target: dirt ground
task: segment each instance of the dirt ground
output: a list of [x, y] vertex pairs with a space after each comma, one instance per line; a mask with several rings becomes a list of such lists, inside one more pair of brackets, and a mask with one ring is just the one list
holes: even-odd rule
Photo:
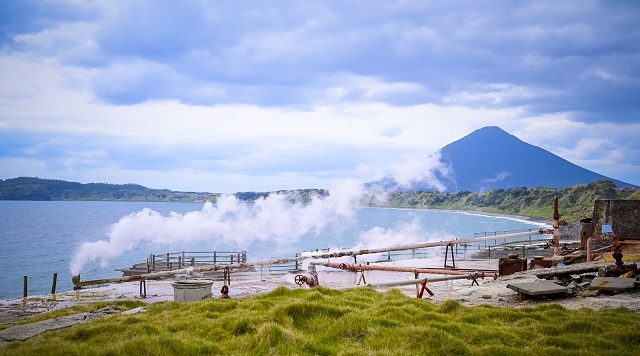
[[[589, 308], [594, 310], [624, 306], [636, 312], [640, 312], [640, 292], [637, 288], [629, 292], [619, 293], [598, 293], [594, 296], [585, 296], [591, 293], [565, 297], [533, 298], [520, 299], [519, 294], [508, 288], [508, 284], [540, 280], [534, 275], [540, 270], [530, 270], [495, 279], [491, 278], [478, 279], [479, 285], [471, 286], [471, 280], [454, 280], [439, 282], [428, 282], [427, 287], [435, 294], [432, 296], [425, 292], [423, 298], [438, 304], [448, 300], [455, 300], [463, 305], [470, 306], [485, 304], [503, 307], [518, 307], [533, 306], [543, 303], [557, 303], [569, 309]], [[146, 284], [146, 297], [140, 296], [140, 282], [117, 283], [68, 292], [30, 297], [26, 299], [19, 298], [0, 301], [0, 324], [12, 323], [35, 314], [82, 304], [104, 301], [129, 300], [141, 300], [148, 303], [174, 300], [173, 280], [148, 280]], [[287, 274], [279, 277], [260, 279], [231, 280], [229, 294], [231, 298], [240, 298], [267, 293], [280, 286], [291, 288], [311, 288], [305, 284], [300, 286], [295, 283], [295, 274]], [[320, 267], [317, 270], [320, 285], [329, 288], [341, 288], [362, 287], [364, 283], [357, 284], [361, 278], [361, 273], [350, 272]], [[367, 283], [373, 284], [391, 281], [401, 281], [415, 279], [411, 272], [364, 271], [364, 276]], [[498, 270], [498, 259], [458, 261], [458, 268]], [[386, 265], [407, 266], [419, 268], [436, 267], [423, 260], [417, 260], [388, 262]], [[409, 286], [376, 288], [381, 291], [397, 288], [407, 295], [417, 297], [417, 290], [414, 284]], [[212, 289], [212, 297], [219, 297], [223, 282], [214, 282]], [[177, 276], [178, 279], [197, 279], [205, 276]], [[442, 275], [420, 275], [419, 278], [430, 277], [442, 277]], [[627, 263], [640, 261], [624, 261]]]

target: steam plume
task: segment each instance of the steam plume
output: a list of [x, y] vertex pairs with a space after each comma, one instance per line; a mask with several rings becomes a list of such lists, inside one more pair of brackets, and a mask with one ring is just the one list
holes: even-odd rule
[[183, 214], [175, 213], [166, 216], [147, 208], [124, 217], [110, 228], [109, 239], [86, 243], [81, 246], [70, 264], [71, 275], [78, 275], [88, 261], [100, 260], [104, 264], [128, 251], [132, 250], [141, 242], [169, 245], [202, 241], [212, 241], [216, 243], [231, 243], [243, 248], [257, 240], [268, 240], [280, 245], [295, 241], [307, 233], [319, 233], [329, 224], [340, 219], [350, 219], [354, 213], [354, 203], [362, 194], [360, 186], [352, 182], [346, 182], [331, 190], [327, 197], [314, 197], [308, 205], [290, 203], [284, 194], [272, 194], [265, 198], [258, 199], [252, 206], [239, 200], [232, 195], [222, 196], [218, 199], [217, 204], [206, 203], [201, 210]]

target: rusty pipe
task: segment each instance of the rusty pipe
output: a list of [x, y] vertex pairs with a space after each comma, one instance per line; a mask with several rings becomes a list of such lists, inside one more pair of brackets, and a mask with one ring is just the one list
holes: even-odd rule
[[[323, 266], [344, 270], [357, 272], [367, 270], [389, 271], [396, 272], [409, 272], [431, 274], [456, 275], [469, 275], [469, 271], [464, 271], [441, 269], [418, 268], [394, 266], [388, 266], [373, 264], [342, 263], [334, 262], [328, 262]], [[497, 277], [498, 273], [491, 271], [477, 271], [480, 277]]]

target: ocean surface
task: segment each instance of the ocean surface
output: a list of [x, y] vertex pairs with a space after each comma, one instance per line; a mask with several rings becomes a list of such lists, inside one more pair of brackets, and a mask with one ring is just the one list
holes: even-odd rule
[[[189, 223], [183, 217], [188, 213], [202, 210], [204, 204], [196, 203], [62, 201], [37, 202], [27, 201], [0, 201], [0, 299], [18, 298], [23, 296], [23, 276], [28, 276], [28, 292], [30, 296], [50, 293], [54, 272], [57, 276], [57, 292], [72, 290], [70, 263], [83, 244], [102, 240], [109, 241], [111, 228], [125, 217], [148, 208], [169, 219], [177, 218], [187, 230]], [[116, 270], [130, 267], [135, 263], [144, 262], [149, 254], [184, 251], [247, 251], [248, 261], [292, 257], [298, 252], [329, 248], [370, 248], [404, 244], [474, 237], [474, 233], [485, 232], [537, 229], [541, 226], [533, 222], [507, 218], [444, 211], [373, 208], [354, 208], [353, 218], [330, 222], [321, 229], [288, 240], [258, 239], [243, 238], [242, 246], [230, 241], [218, 241], [204, 237], [196, 241], [171, 244], [151, 240], [137, 241], [133, 235], [131, 245], [120, 255], [104, 261], [98, 259], [85, 264], [81, 271], [82, 280], [116, 277], [123, 275]], [[141, 225], [139, 229], [149, 228]]]

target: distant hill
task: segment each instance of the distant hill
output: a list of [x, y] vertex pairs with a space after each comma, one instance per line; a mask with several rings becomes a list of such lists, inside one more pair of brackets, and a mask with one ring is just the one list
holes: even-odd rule
[[[10, 179], [0, 180], [0, 200], [25, 200], [36, 201], [69, 200], [112, 201], [152, 201], [175, 202], [199, 202], [210, 201], [215, 202], [220, 195], [219, 193], [197, 192], [187, 192], [173, 191], [166, 189], [154, 189], [135, 184], [86, 183], [86, 184], [61, 180], [36, 178], [37, 177], [20, 177]], [[301, 202], [309, 202], [312, 196], [324, 196], [329, 193], [322, 189], [299, 189], [297, 190], [283, 190], [275, 192], [239, 192], [234, 194], [239, 200], [251, 202], [266, 197], [272, 193], [286, 194], [290, 201]]]
[[[612, 181], [619, 188], [632, 187], [636, 186], [585, 169], [539, 147], [526, 143], [496, 126], [482, 128], [456, 141], [445, 146], [439, 151], [441, 162], [450, 168], [451, 175], [446, 176], [436, 171], [436, 176], [445, 187], [445, 191], [452, 192], [466, 191], [483, 192], [495, 189], [507, 189], [519, 187], [527, 187], [566, 188], [582, 184], [587, 184], [601, 180]], [[414, 181], [408, 186], [400, 186], [393, 176], [387, 176], [377, 181], [368, 183], [368, 187], [376, 187], [385, 190], [410, 191], [410, 190], [425, 191], [434, 190], [433, 184], [423, 180]]]
[[211, 198], [208, 193], [182, 192], [176, 192], [165, 189], [153, 189], [134, 184], [89, 183], [85, 184], [60, 180], [31, 177], [20, 177], [0, 181], [0, 200], [36, 200], [40, 201], [59, 200], [112, 200], [135, 201], [204, 201]]

